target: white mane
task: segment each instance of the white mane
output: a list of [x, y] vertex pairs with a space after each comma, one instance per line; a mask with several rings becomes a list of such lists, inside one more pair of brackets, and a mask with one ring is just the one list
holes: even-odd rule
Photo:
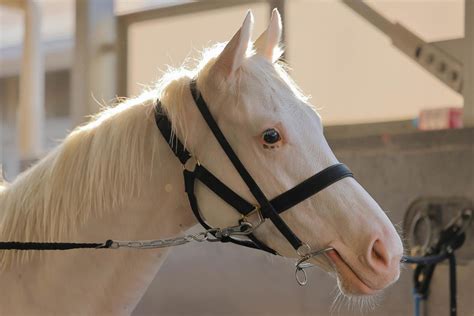
[[[153, 98], [145, 95], [139, 98], [127, 101], [115, 107], [107, 109], [94, 118], [90, 123], [74, 130], [60, 145], [37, 164], [22, 174], [0, 194], [0, 241], [55, 241], [66, 240], [77, 227], [88, 220], [92, 216], [99, 216], [114, 209], [139, 192], [142, 178], [149, 175], [144, 168], [150, 165], [154, 150], [153, 107]], [[5, 265], [13, 252], [4, 252], [0, 257], [0, 267]], [[21, 252], [22, 258], [32, 252]]]
[[[178, 118], [184, 107], [184, 88], [194, 74], [184, 68], [168, 71], [157, 84], [155, 88], [147, 91], [137, 98], [127, 100], [113, 107], [107, 108], [95, 116], [86, 124], [77, 128], [67, 136], [61, 144], [35, 165], [23, 173], [12, 183], [8, 186], [0, 181], [0, 241], [68, 241], [68, 237], [92, 216], [96, 217], [120, 207], [126, 201], [139, 194], [145, 178], [153, 176], [150, 171], [156, 151], [157, 138], [161, 137], [156, 128], [154, 117], [154, 105], [157, 98], [161, 99], [175, 128], [184, 128], [183, 123]], [[0, 251], [0, 270], [29, 258], [33, 252]], [[203, 67], [212, 56], [208, 54], [200, 63]], [[213, 55], [218, 53], [215, 48]]]
[[[61, 145], [7, 186], [0, 184], [0, 241], [68, 241], [68, 237], [90, 218], [100, 216], [122, 206], [125, 202], [138, 195], [146, 178], [152, 176], [150, 171], [156, 151], [157, 138], [162, 136], [157, 131], [154, 119], [154, 107], [156, 98], [160, 99], [174, 127], [181, 130], [186, 138], [187, 130], [184, 120], [180, 119], [185, 108], [185, 96], [188, 92], [190, 79], [199, 71], [199, 78], [206, 78], [210, 67], [223, 46], [217, 45], [205, 52], [199, 65], [193, 72], [184, 68], [167, 72], [154, 88], [133, 99], [126, 100], [114, 107], [107, 108], [91, 119], [89, 123], [77, 128], [67, 136]], [[0, 251], [0, 269], [8, 267], [14, 259], [19, 262], [30, 257], [33, 252]], [[259, 62], [252, 62], [242, 70], [248, 74], [255, 70], [254, 77], [260, 77], [266, 73], [265, 67], [258, 67]], [[299, 91], [279, 64], [277, 69], [281, 78], [289, 83], [296, 93]], [[274, 78], [260, 78], [269, 84]]]

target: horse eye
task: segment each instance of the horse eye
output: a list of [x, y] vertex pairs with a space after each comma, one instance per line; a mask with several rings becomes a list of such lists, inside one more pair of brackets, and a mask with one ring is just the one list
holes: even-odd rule
[[262, 134], [262, 137], [263, 141], [267, 144], [274, 144], [280, 141], [281, 139], [281, 137], [278, 131], [279, 130], [277, 130], [273, 128], [268, 128], [270, 129], [266, 129]]

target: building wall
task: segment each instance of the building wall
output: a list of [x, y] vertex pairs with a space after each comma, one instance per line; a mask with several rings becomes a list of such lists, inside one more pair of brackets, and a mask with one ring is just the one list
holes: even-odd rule
[[[289, 63], [293, 70], [292, 75], [301, 86], [304, 92], [312, 96], [312, 102], [321, 108], [320, 112], [326, 124], [340, 124], [411, 119], [415, 118], [421, 109], [449, 106], [462, 106], [462, 97], [436, 79], [391, 45], [390, 39], [339, 1], [324, 1], [298, 0], [288, 2], [287, 29]], [[427, 41], [463, 37], [463, 1], [370, 1], [371, 5], [393, 21], [400, 22]]]
[[149, 21], [132, 24], [129, 30], [128, 57], [128, 95], [136, 95], [142, 92], [144, 88], [153, 85], [169, 67], [179, 67], [186, 61], [187, 65], [192, 67], [196, 65], [196, 58], [200, 58], [200, 50], [220, 42], [228, 41], [239, 28], [248, 9], [252, 9], [255, 19], [254, 33], [259, 34], [267, 27], [269, 13], [268, 4], [258, 3], [257, 4], [233, 7], [228, 9], [223, 9]]

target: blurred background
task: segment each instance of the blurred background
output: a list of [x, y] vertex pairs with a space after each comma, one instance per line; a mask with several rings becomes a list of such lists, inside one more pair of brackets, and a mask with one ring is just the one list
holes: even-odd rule
[[[358, 179], [389, 213], [390, 219], [412, 233], [412, 248], [417, 248], [416, 240], [425, 247], [436, 238], [428, 233], [443, 226], [462, 208], [471, 207], [474, 195], [474, 132], [474, 0], [357, 1], [283, 0], [214, 0], [190, 1], [168, 0], [0, 0], [0, 164], [5, 178], [11, 182], [23, 170], [54, 147], [76, 126], [116, 97], [135, 96], [159, 78], [168, 66], [179, 67], [186, 58], [191, 66], [202, 48], [230, 39], [241, 23], [246, 11], [251, 8], [255, 17], [254, 39], [264, 30], [269, 20], [271, 8], [278, 7], [283, 17], [285, 54], [284, 58], [291, 68], [290, 74], [319, 109], [325, 125], [325, 133], [337, 156], [354, 170]], [[335, 281], [318, 270], [311, 271], [309, 287], [299, 288], [294, 281], [292, 263], [279, 258], [271, 258], [251, 250], [213, 244], [185, 246], [174, 250], [135, 312], [139, 315], [218, 314], [327, 315], [334, 296]], [[411, 313], [411, 271], [407, 270], [386, 294], [379, 308], [366, 314], [406, 315]], [[460, 253], [459, 315], [474, 315], [472, 296], [474, 273], [474, 247], [470, 238]], [[432, 292], [425, 308], [426, 315], [446, 315], [448, 311], [447, 266], [440, 266], [433, 280]], [[335, 315], [352, 315], [355, 311], [342, 306]], [[429, 229], [415, 230], [421, 217]]]

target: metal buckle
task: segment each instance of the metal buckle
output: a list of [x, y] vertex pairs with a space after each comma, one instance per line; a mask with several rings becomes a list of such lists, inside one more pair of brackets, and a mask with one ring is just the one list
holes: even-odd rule
[[[249, 225], [248, 226], [246, 222], [245, 224], [241, 224], [237, 226], [233, 226], [220, 229], [216, 234], [216, 237], [219, 238], [228, 237], [238, 235], [246, 235], [250, 234], [253, 230], [253, 226], [251, 224]], [[243, 228], [245, 229], [243, 231], [242, 227]]]
[[[259, 226], [265, 222], [265, 219], [261, 213], [261, 210], [259, 205], [255, 205], [253, 210], [247, 214], [241, 216], [240, 223], [248, 226], [251, 227], [251, 231], [250, 231], [246, 234], [249, 234], [259, 227]], [[253, 222], [249, 219], [256, 214], [257, 216], [257, 222]]]
[[[218, 239], [220, 238], [234, 236], [243, 236], [248, 235], [255, 231], [255, 229], [259, 227], [265, 220], [261, 214], [259, 206], [255, 206], [253, 210], [246, 215], [242, 215], [238, 225], [224, 228], [218, 230], [215, 235]], [[253, 222], [249, 220], [249, 216], [254, 216], [252, 215], [257, 214], [257, 221]]]

